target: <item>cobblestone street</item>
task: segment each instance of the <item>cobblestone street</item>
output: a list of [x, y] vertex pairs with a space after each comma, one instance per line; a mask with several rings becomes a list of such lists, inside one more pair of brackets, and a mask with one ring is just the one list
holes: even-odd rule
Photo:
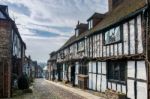
[[47, 80], [41, 79], [36, 79], [34, 84], [33, 87], [33, 93], [31, 94], [25, 94], [25, 95], [14, 98], [12, 99], [84, 99], [84, 98], [68, 91], [54, 85], [47, 82], [45, 81]]

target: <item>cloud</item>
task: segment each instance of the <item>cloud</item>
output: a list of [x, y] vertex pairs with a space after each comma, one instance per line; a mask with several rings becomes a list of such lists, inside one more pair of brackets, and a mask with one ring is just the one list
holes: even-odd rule
[[86, 22], [87, 19], [95, 12], [105, 13], [108, 9], [108, 1], [106, 0], [0, 0], [0, 3], [3, 4], [8, 5], [10, 14], [11, 17], [15, 20], [18, 27], [21, 35], [27, 46], [27, 55], [31, 55], [33, 59], [37, 60], [40, 62], [46, 62], [49, 58], [48, 54], [53, 51], [56, 50], [62, 46], [66, 40], [74, 34], [74, 29], [76, 25], [78, 20], [81, 22]]

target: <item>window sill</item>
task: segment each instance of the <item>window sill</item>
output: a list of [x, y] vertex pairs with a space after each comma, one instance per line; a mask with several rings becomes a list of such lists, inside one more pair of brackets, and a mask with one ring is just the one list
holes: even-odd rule
[[108, 82], [110, 82], [122, 84], [126, 85], [126, 82], [125, 81], [121, 81], [112, 79], [109, 79]]
[[118, 41], [113, 42], [106, 44], [103, 45], [106, 46], [107, 46], [115, 44], [122, 43], [122, 40], [120, 40]]

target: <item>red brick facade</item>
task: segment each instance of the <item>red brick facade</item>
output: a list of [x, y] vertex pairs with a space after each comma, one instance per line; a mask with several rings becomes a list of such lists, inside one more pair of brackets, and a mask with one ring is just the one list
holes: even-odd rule
[[11, 46], [11, 26], [10, 21], [2, 20], [0, 20], [0, 39], [1, 37], [0, 42], [0, 78], [2, 82], [0, 82], [0, 97], [10, 97], [11, 91], [10, 92], [11, 88], [11, 48], [10, 50]]

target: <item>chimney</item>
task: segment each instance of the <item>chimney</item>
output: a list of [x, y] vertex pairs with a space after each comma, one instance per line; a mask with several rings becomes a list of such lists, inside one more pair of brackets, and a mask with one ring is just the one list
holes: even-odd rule
[[108, 0], [109, 8], [109, 13], [111, 11], [121, 3], [124, 1], [122, 0]]

